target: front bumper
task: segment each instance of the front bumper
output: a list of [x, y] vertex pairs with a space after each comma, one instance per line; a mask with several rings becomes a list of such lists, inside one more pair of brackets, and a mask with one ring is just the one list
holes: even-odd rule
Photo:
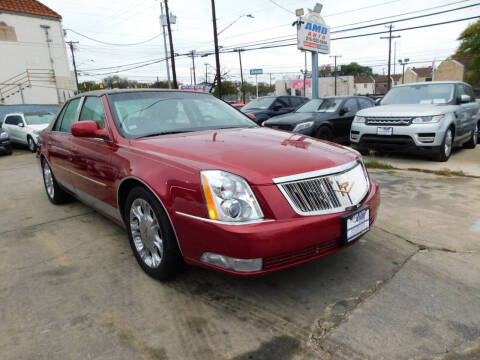
[[[343, 238], [341, 216], [349, 213], [349, 211], [325, 215], [311, 216], [302, 216], [295, 214], [284, 197], [280, 195], [280, 199], [276, 206], [285, 207], [281, 212], [291, 212], [292, 216], [288, 218], [266, 220], [260, 223], [239, 225], [228, 225], [202, 220], [176, 213], [173, 220], [186, 262], [241, 276], [251, 276], [263, 274], [291, 267], [323, 257], [348, 247], [355, 243], [358, 239], [345, 244]], [[262, 270], [250, 272], [239, 272], [210, 265], [199, 260], [204, 252], [219, 254], [238, 259], [263, 259]], [[372, 225], [376, 218], [380, 200], [378, 184], [371, 179], [371, 188], [367, 197], [361, 205], [370, 205], [370, 224]]]
[[392, 126], [393, 130], [392, 135], [377, 135], [377, 130], [378, 126], [369, 125], [358, 123], [353, 123], [350, 134], [350, 143], [355, 147], [362, 149], [373, 149], [412, 152], [425, 152], [434, 151], [441, 147], [445, 134], [445, 130], [437, 124], [412, 124], [408, 126]]
[[0, 140], [0, 149], [5, 150], [7, 150], [11, 148], [11, 143], [10, 139], [2, 139], [4, 140]]

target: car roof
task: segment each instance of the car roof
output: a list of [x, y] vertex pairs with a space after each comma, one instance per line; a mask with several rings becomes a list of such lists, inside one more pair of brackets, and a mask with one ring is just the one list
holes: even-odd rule
[[85, 96], [100, 96], [119, 93], [147, 92], [172, 92], [189, 93], [193, 93], [207, 95], [211, 95], [210, 93], [198, 92], [200, 91], [173, 89], [162, 89], [154, 88], [156, 89], [146, 88], [139, 89], [131, 88], [124, 89], [107, 89], [97, 90], [85, 92], [80, 93], [70, 99], [78, 98]]
[[427, 82], [415, 82], [413, 83], [399, 84], [394, 87], [399, 87], [415, 85], [421, 85], [440, 84], [459, 84], [470, 85], [466, 83], [461, 81], [429, 81]]

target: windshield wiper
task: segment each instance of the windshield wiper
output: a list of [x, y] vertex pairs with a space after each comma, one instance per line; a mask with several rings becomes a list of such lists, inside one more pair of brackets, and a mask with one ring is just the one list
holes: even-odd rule
[[135, 139], [137, 139], [141, 138], [158, 136], [163, 135], [174, 134], [190, 132], [193, 130], [179, 130], [177, 131], [171, 131], [157, 132], [145, 135], [140, 136]]

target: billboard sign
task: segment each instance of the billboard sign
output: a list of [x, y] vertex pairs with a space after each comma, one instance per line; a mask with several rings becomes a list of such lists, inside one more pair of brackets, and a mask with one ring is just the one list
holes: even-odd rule
[[258, 75], [263, 74], [263, 69], [250, 69], [250, 75]]
[[330, 54], [330, 27], [326, 25], [319, 13], [315, 12], [309, 12], [302, 20], [302, 21], [297, 28], [297, 45], [298, 49], [326, 54]]
[[[292, 88], [295, 89], [303, 89], [304, 85], [304, 81], [302, 80], [293, 80], [292, 83]], [[312, 79], [311, 81], [310, 79], [305, 81], [305, 87], [310, 88], [311, 88], [312, 84]]]

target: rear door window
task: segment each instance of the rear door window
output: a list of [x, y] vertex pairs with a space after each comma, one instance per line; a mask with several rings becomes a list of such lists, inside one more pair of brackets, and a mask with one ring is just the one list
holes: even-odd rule
[[358, 100], [360, 109], [369, 108], [369, 107], [373, 107], [374, 105], [373, 101], [367, 100], [369, 99], [359, 98]]
[[80, 99], [81, 98], [77, 98], [72, 100], [71, 100], [69, 104], [67, 106], [64, 111], [63, 118], [62, 118], [59, 131], [64, 132], [70, 133], [71, 132], [71, 128], [74, 122], [75, 122], [77, 110]]
[[355, 113], [358, 111], [358, 107], [357, 103], [355, 99], [350, 99], [346, 101], [343, 107], [346, 111], [348, 113]]
[[98, 97], [88, 96], [84, 102], [81, 112], [79, 121], [84, 121], [89, 120], [98, 122], [100, 128], [104, 128], [104, 124], [106, 116], [102, 99]]

